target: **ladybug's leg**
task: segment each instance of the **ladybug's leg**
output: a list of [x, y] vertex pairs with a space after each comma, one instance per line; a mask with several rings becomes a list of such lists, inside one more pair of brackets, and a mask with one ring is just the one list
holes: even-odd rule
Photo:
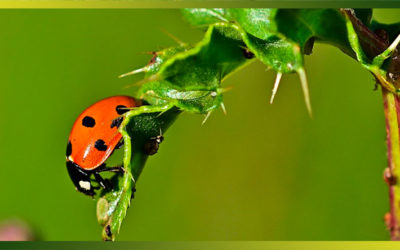
[[104, 179], [101, 177], [99, 173], [95, 172], [94, 175], [96, 182], [97, 182], [101, 185], [100, 186], [107, 190], [109, 190], [113, 189], [112, 186], [112, 185], [108, 179]]
[[116, 149], [120, 149], [124, 144], [124, 143], [123, 139], [121, 139], [116, 146]]
[[124, 173], [125, 171], [125, 169], [121, 166], [110, 167], [106, 167], [106, 164], [104, 164], [102, 165], [96, 169], [96, 173], [107, 172], [119, 172]]

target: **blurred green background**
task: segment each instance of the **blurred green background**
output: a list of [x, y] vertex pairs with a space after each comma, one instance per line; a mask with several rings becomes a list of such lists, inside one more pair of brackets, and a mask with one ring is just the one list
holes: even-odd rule
[[[268, 103], [275, 74], [257, 62], [238, 72], [228, 79], [223, 86], [234, 86], [224, 97], [228, 115], [224, 116], [222, 112], [215, 112], [205, 125], [201, 127], [202, 115], [183, 114], [168, 131], [158, 154], [149, 159], [138, 183], [136, 195], [117, 240], [389, 240], [383, 221], [383, 214], [388, 211], [388, 190], [381, 176], [386, 165], [385, 131], [381, 92], [373, 90], [374, 84], [373, 77], [353, 60], [333, 47], [317, 44], [312, 55], [305, 58], [314, 112], [312, 120], [307, 114], [298, 78], [294, 75], [285, 75], [273, 106]], [[142, 53], [174, 45], [174, 41], [160, 30], [165, 30], [185, 41], [193, 44], [202, 38], [202, 31], [192, 27], [183, 20], [179, 10], [113, 9], [107, 10], [0, 10], [0, 111], [2, 118], [0, 125], [0, 182], [1, 196], [0, 219], [21, 218], [31, 223], [43, 240], [100, 240], [101, 227], [96, 222], [95, 201], [75, 191], [65, 168], [65, 149], [72, 124], [81, 111], [94, 102], [105, 97], [120, 94], [133, 94], [134, 88], [123, 88], [141, 79], [141, 75], [118, 80], [117, 75], [145, 65], [152, 56]], [[376, 19], [387, 22], [399, 21], [400, 11], [380, 9], [375, 12]]]

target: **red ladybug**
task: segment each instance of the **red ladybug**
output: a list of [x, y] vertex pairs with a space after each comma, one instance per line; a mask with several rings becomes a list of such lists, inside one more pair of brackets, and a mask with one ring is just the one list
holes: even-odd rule
[[[102, 178], [99, 173], [106, 171], [123, 171], [122, 167], [106, 167], [105, 162], [117, 147], [118, 148], [123, 145], [122, 136], [117, 129], [123, 120], [122, 114], [130, 110], [126, 108], [137, 107], [142, 105], [141, 101], [128, 96], [113, 96], [99, 101], [88, 108], [81, 113], [73, 125], [69, 138], [66, 154], [66, 163], [69, 175], [77, 190], [87, 195], [93, 196], [95, 194], [94, 190], [101, 188], [110, 189], [111, 185], [108, 181]], [[91, 178], [93, 174], [95, 181], [100, 186], [93, 186]]]

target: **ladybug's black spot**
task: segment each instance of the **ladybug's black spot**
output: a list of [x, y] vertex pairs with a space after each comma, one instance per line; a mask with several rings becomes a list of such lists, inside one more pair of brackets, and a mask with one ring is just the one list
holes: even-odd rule
[[128, 111], [129, 111], [126, 106], [122, 105], [118, 105], [116, 108], [116, 112], [120, 115], [121, 115], [127, 112]]
[[107, 150], [107, 146], [103, 140], [99, 139], [95, 142], [95, 148], [100, 151], [105, 151]]
[[119, 117], [113, 120], [112, 121], [110, 126], [111, 128], [116, 127], [118, 128], [121, 124], [123, 120], [123, 117]]
[[71, 155], [72, 151], [72, 145], [70, 141], [69, 141], [67, 146], [66, 155], [67, 157]]
[[89, 116], [85, 116], [82, 120], [82, 125], [86, 127], [94, 127], [95, 125], [95, 119]]

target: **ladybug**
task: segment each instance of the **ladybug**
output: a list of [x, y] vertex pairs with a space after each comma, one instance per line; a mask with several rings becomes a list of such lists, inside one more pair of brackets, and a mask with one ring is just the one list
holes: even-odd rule
[[[105, 161], [109, 158], [113, 151], [123, 145], [123, 139], [118, 129], [123, 120], [123, 114], [127, 112], [130, 108], [142, 105], [141, 101], [128, 96], [112, 96], [99, 101], [89, 107], [80, 114], [73, 125], [69, 138], [66, 153], [66, 162], [68, 173], [77, 190], [87, 195], [93, 196], [95, 194], [94, 190], [101, 187], [105, 189], [112, 189], [111, 183], [100, 176], [100, 173], [105, 171], [122, 172], [124, 171], [122, 167], [106, 167]], [[92, 181], [98, 184], [98, 186], [93, 186]], [[94, 175], [94, 180], [90, 179]]]

